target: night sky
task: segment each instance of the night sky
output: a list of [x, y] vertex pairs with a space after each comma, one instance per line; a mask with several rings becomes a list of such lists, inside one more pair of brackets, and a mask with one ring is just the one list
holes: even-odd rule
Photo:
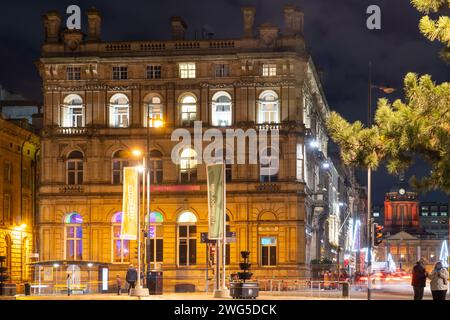
[[[431, 43], [418, 32], [418, 23], [421, 16], [410, 4], [408, 0], [194, 0], [129, 0], [123, 1], [111, 0], [91, 1], [71, 0], [27, 0], [8, 0], [1, 3], [0, 36], [0, 83], [6, 89], [24, 94], [27, 98], [42, 100], [40, 89], [41, 81], [34, 65], [40, 54], [39, 50], [43, 40], [43, 31], [41, 16], [48, 10], [58, 10], [63, 16], [68, 5], [75, 4], [81, 6], [83, 18], [82, 27], [86, 31], [85, 11], [94, 5], [102, 14], [102, 40], [157, 40], [170, 38], [169, 18], [175, 15], [182, 16], [188, 26], [188, 39], [200, 38], [203, 30], [214, 33], [214, 38], [239, 38], [242, 34], [242, 20], [241, 7], [249, 5], [256, 6], [255, 27], [265, 22], [271, 22], [283, 28], [283, 5], [288, 4], [297, 5], [305, 11], [305, 38], [317, 67], [324, 72], [323, 83], [330, 108], [339, 112], [351, 121], [367, 119], [368, 62], [373, 61], [373, 84], [385, 85], [400, 89], [388, 97], [392, 99], [401, 98], [403, 78], [406, 73], [411, 71], [421, 74], [431, 74], [436, 82], [448, 81], [450, 77], [449, 67], [438, 57], [440, 43]], [[396, 178], [388, 175], [383, 166], [373, 175], [374, 203], [383, 203], [384, 194], [396, 182]], [[371, 31], [366, 28], [366, 8], [372, 4], [380, 5], [382, 12], [382, 30]], [[422, 200], [435, 201], [446, 201], [447, 197], [439, 191], [420, 196]], [[419, 164], [406, 173], [407, 179], [412, 173], [419, 176], [427, 174], [427, 166]], [[383, 92], [374, 90], [373, 105]]]

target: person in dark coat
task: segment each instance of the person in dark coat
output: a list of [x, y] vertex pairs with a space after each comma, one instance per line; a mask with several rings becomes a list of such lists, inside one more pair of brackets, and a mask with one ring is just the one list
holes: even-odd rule
[[412, 284], [414, 292], [414, 300], [421, 300], [423, 299], [424, 289], [426, 285], [426, 281], [428, 274], [425, 269], [424, 262], [422, 259], [418, 261], [417, 261], [415, 266], [413, 267], [412, 276]]
[[120, 295], [121, 295], [122, 281], [121, 277], [119, 276], [121, 275], [117, 275], [116, 277], [117, 289], [117, 294]]
[[126, 281], [128, 284], [128, 293], [129, 295], [132, 288], [134, 289], [135, 288], [135, 284], [137, 280], [138, 274], [137, 276], [137, 271], [134, 267], [133, 264], [130, 264], [126, 274]]

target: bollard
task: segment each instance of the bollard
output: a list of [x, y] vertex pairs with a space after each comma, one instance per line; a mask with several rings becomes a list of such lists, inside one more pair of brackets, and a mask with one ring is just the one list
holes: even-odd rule
[[347, 282], [343, 282], [342, 285], [342, 296], [344, 297], [348, 297], [349, 295], [349, 283]]

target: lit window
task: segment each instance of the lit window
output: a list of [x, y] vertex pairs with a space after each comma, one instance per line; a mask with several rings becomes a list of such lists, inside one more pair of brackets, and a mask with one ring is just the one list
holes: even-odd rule
[[232, 118], [232, 109], [231, 111], [232, 106], [231, 97], [228, 93], [224, 92], [218, 92], [213, 96], [212, 103], [212, 126], [231, 126]]
[[260, 158], [260, 182], [274, 182], [278, 181], [279, 161], [278, 156], [271, 147], [261, 151]]
[[276, 76], [277, 72], [277, 69], [276, 64], [264, 64], [263, 67], [263, 76]]
[[196, 120], [197, 112], [197, 102], [195, 97], [191, 95], [185, 95], [181, 100], [181, 120], [183, 125], [188, 126], [192, 125], [195, 120]]
[[196, 182], [197, 178], [197, 155], [196, 151], [190, 148], [187, 148], [182, 150], [180, 157], [179, 166], [180, 166], [179, 171], [179, 179], [180, 183], [189, 183]]
[[113, 68], [113, 80], [124, 80], [128, 79], [128, 68], [125, 66], [116, 66], [114, 67]]
[[277, 238], [275, 237], [262, 237], [260, 242], [260, 246], [261, 258], [260, 262], [262, 266], [275, 266], [277, 263]]
[[216, 64], [215, 67], [215, 77], [228, 77], [229, 75], [229, 64]]
[[122, 150], [121, 150], [114, 153], [112, 161], [112, 183], [115, 184], [121, 184], [123, 181], [123, 169], [129, 165], [128, 157], [128, 153]]
[[180, 63], [179, 66], [179, 70], [180, 78], [186, 79], [187, 78], [196, 78], [196, 64], [194, 63]]
[[83, 154], [79, 151], [74, 151], [70, 153], [66, 162], [67, 182], [68, 185], [78, 185], [83, 184]]
[[123, 94], [114, 94], [110, 100], [109, 113], [110, 127], [129, 127], [129, 101], [127, 97]]
[[149, 266], [153, 263], [156, 269], [156, 262], [163, 262], [163, 217], [161, 213], [157, 212], [152, 212], [146, 215], [145, 219], [147, 234], [147, 250], [146, 255]]
[[162, 155], [160, 151], [156, 150], [152, 150], [150, 153], [150, 183], [153, 184], [161, 184], [163, 181], [163, 164]]
[[83, 221], [81, 216], [77, 213], [72, 213], [65, 216], [65, 244], [66, 242], [65, 249], [65, 256], [66, 260], [71, 260], [69, 261], [78, 260], [82, 260], [82, 225], [81, 225]]
[[304, 181], [304, 170], [303, 168], [304, 160], [303, 145], [301, 144], [297, 144], [297, 149], [296, 172], [296, 179], [299, 181]]
[[81, 80], [81, 67], [68, 66], [66, 69], [66, 79], [69, 80]]
[[147, 79], [161, 79], [161, 66], [159, 65], [151, 65], [147, 66]]
[[122, 212], [118, 212], [113, 216], [112, 223], [112, 249], [113, 247], [112, 253], [113, 257], [112, 258], [114, 263], [122, 263], [130, 261], [130, 240], [121, 239]]
[[147, 106], [147, 111], [145, 115], [144, 114], [144, 119], [147, 119], [147, 121], [144, 120], [144, 122], [145, 126], [152, 127], [156, 127], [161, 126], [163, 119], [163, 107], [161, 99], [159, 96], [152, 96], [149, 100]]
[[191, 212], [183, 212], [179, 217], [177, 222], [179, 227], [177, 228], [178, 234], [178, 265], [184, 266], [195, 265], [196, 263], [196, 256], [197, 232], [196, 225], [197, 219], [195, 215]]
[[279, 123], [279, 106], [278, 97], [275, 92], [271, 91], [265, 91], [260, 95], [259, 102], [258, 123], [262, 124], [265, 123]]
[[78, 95], [74, 94], [70, 94], [64, 99], [64, 103], [62, 107], [61, 117], [62, 115], [61, 123], [63, 127], [84, 127], [84, 113], [83, 102], [82, 98]]
[[[225, 163], [225, 167], [226, 173], [225, 171], [226, 181], [227, 183], [232, 181], [232, 165], [234, 161], [233, 160], [233, 154], [231, 150], [232, 149], [221, 149], [216, 151], [218, 152], [213, 155], [213, 162], [216, 163]], [[225, 158], [224, 155], [224, 150], [225, 150]]]

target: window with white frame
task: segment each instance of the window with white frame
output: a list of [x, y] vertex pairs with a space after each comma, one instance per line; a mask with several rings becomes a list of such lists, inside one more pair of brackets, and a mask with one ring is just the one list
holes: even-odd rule
[[268, 123], [280, 123], [279, 107], [279, 103], [278, 96], [275, 92], [271, 91], [265, 91], [260, 95], [259, 99], [258, 122], [259, 124]]
[[226, 181], [227, 183], [232, 181], [232, 172], [233, 154], [231, 150], [232, 149], [227, 148], [225, 149], [220, 149], [213, 155], [214, 159], [213, 163], [224, 163], [226, 172], [225, 170]]
[[232, 105], [231, 96], [227, 92], [221, 91], [213, 95], [212, 102], [212, 126], [231, 126], [232, 122]]
[[188, 266], [196, 264], [196, 258], [197, 230], [196, 226], [197, 220], [196, 216], [191, 212], [188, 211], [181, 214], [177, 220], [178, 250], [178, 265], [183, 266]]
[[66, 171], [67, 177], [66, 177], [68, 186], [69, 185], [78, 185], [83, 184], [83, 154], [79, 151], [74, 151], [69, 154], [69, 155], [66, 162]]
[[311, 97], [307, 91], [304, 91], [303, 96], [304, 94], [303, 107], [303, 121], [306, 128], [309, 129], [311, 128], [311, 116], [312, 104]]
[[147, 66], [147, 79], [161, 79], [161, 66], [159, 65], [151, 65]]
[[82, 98], [78, 95], [74, 94], [69, 94], [64, 100], [62, 107], [61, 115], [62, 117], [61, 121], [62, 127], [84, 127], [84, 109], [83, 102]]
[[304, 145], [302, 144], [297, 144], [296, 157], [296, 179], [299, 181], [304, 181]]
[[163, 262], [163, 236], [164, 232], [163, 227], [163, 215], [159, 212], [154, 211], [145, 216], [145, 224], [146, 226], [147, 238], [146, 240], [147, 250], [146, 254], [147, 264], [151, 267], [157, 268], [156, 264], [159, 262]]
[[192, 125], [195, 120], [196, 120], [197, 114], [197, 102], [196, 98], [192, 95], [189, 94], [184, 96], [181, 99], [181, 107], [180, 105], [181, 113], [181, 119], [182, 125], [188, 126]]
[[130, 261], [130, 240], [121, 239], [121, 234], [122, 216], [123, 216], [122, 212], [118, 212], [114, 214], [112, 221], [112, 263], [124, 263]]
[[123, 182], [123, 169], [129, 165], [128, 153], [126, 151], [120, 150], [116, 152], [115, 152], [112, 159], [112, 183], [115, 184], [122, 184]]
[[153, 184], [161, 184], [163, 181], [163, 163], [162, 154], [160, 151], [156, 150], [152, 150], [150, 153], [150, 160], [149, 164], [150, 174], [150, 183]]
[[113, 79], [114, 80], [124, 80], [128, 79], [128, 67], [126, 66], [114, 66], [112, 71]]
[[109, 119], [111, 127], [120, 128], [129, 127], [129, 112], [130, 108], [129, 105], [129, 101], [126, 95], [122, 94], [116, 94], [111, 97], [110, 101], [109, 112]]
[[277, 264], [277, 238], [275, 237], [261, 237], [260, 240], [260, 255], [261, 253], [260, 260], [261, 266], [276, 266]]
[[196, 64], [194, 63], [180, 63], [179, 66], [179, 72], [180, 78], [184, 79], [191, 78], [196, 78]]
[[215, 67], [215, 77], [219, 78], [222, 77], [228, 77], [229, 75], [229, 64], [216, 64]]
[[267, 148], [262, 150], [260, 154], [260, 182], [278, 182], [279, 162], [279, 155], [271, 148]]
[[82, 223], [83, 221], [81, 216], [78, 213], [74, 212], [67, 215], [66, 214], [65, 221], [65, 259], [70, 261], [79, 260], [83, 260], [82, 253]]
[[151, 96], [148, 101], [146, 113], [144, 116], [144, 126], [153, 127], [161, 127], [163, 123], [163, 106], [161, 98], [158, 96]]
[[265, 77], [272, 76], [276, 76], [277, 74], [277, 68], [276, 64], [263, 64], [262, 72], [263, 76], [267, 76]]
[[77, 66], [67, 66], [66, 69], [66, 79], [69, 80], [81, 80], [81, 67]]
[[197, 153], [194, 149], [190, 148], [186, 148], [182, 150], [180, 155], [179, 166], [179, 179], [180, 183], [192, 183], [197, 181]]

